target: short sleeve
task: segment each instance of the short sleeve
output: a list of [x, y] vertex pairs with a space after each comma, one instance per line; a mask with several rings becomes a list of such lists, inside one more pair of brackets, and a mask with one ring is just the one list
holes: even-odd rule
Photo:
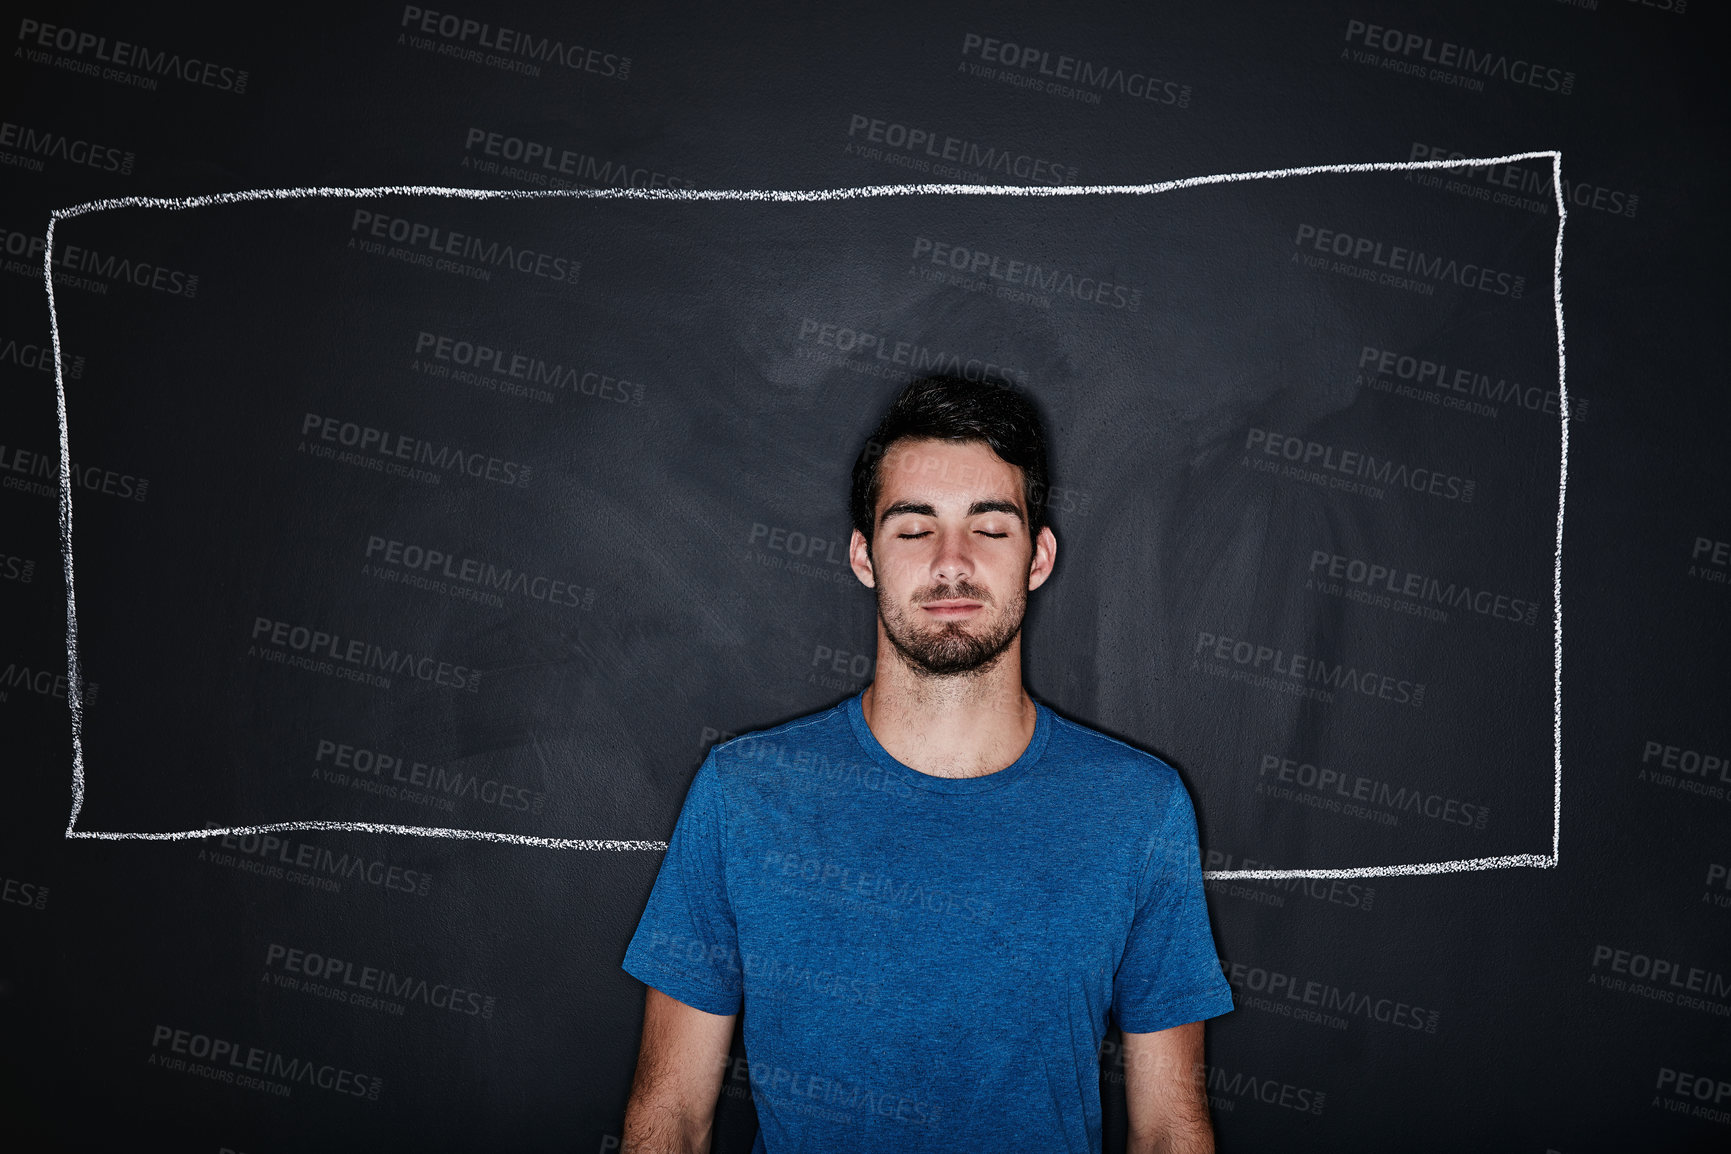
[[621, 966], [639, 980], [688, 1005], [713, 1014], [734, 1014], [742, 1005], [742, 977], [738, 956], [737, 928], [727, 893], [725, 873], [727, 811], [713, 749], [700, 767], [687, 794], [654, 886]]
[[1194, 810], [1184, 786], [1174, 779], [1168, 798], [1166, 818], [1149, 849], [1125, 954], [1114, 980], [1113, 1011], [1121, 1029], [1132, 1034], [1152, 1032], [1223, 1014], [1233, 1009], [1230, 988], [1220, 967], [1206, 907]]

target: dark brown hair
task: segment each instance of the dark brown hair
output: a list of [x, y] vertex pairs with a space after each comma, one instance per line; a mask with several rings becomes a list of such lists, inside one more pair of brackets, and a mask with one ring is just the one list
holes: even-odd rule
[[1043, 429], [1035, 408], [1027, 398], [1003, 382], [936, 376], [913, 380], [898, 395], [858, 455], [853, 468], [850, 509], [852, 523], [869, 545], [873, 537], [873, 516], [881, 490], [880, 463], [892, 444], [903, 439], [936, 439], [956, 442], [977, 441], [986, 443], [1000, 459], [1021, 470], [1029, 533], [1032, 538], [1046, 524], [1047, 458]]

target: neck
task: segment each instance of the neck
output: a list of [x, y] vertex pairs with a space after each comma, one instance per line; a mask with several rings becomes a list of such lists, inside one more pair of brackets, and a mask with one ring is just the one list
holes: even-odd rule
[[1032, 738], [1038, 711], [1022, 685], [1019, 635], [993, 662], [964, 675], [934, 677], [914, 668], [888, 640], [879, 623], [877, 678], [862, 694], [862, 712], [875, 737], [891, 756], [918, 771], [941, 777], [976, 777], [996, 772], [1016, 762]]

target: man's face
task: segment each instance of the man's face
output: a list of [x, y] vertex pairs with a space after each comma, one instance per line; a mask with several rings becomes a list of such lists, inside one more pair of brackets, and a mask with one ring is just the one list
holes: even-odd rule
[[1043, 583], [1051, 571], [1056, 545], [1050, 528], [1030, 536], [1020, 470], [1004, 462], [984, 443], [923, 440], [895, 441], [880, 463], [880, 486], [869, 558], [862, 534], [854, 531], [849, 561], [862, 582], [874, 588], [883, 632], [917, 675], [936, 677], [963, 676], [988, 670], [1019, 635], [1029, 591]]

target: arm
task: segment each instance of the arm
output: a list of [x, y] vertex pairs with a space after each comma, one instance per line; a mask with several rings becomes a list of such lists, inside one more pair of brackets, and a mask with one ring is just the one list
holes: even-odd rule
[[693, 1008], [652, 987], [647, 987], [640, 1052], [623, 1128], [622, 1154], [707, 1154], [710, 1148], [711, 1127], [737, 1015], [717, 1015]]
[[1213, 1134], [1208, 1112], [1203, 1064], [1204, 1028], [1201, 1020], [1153, 1032], [1122, 1034], [1128, 1128], [1127, 1154], [1214, 1154]]

